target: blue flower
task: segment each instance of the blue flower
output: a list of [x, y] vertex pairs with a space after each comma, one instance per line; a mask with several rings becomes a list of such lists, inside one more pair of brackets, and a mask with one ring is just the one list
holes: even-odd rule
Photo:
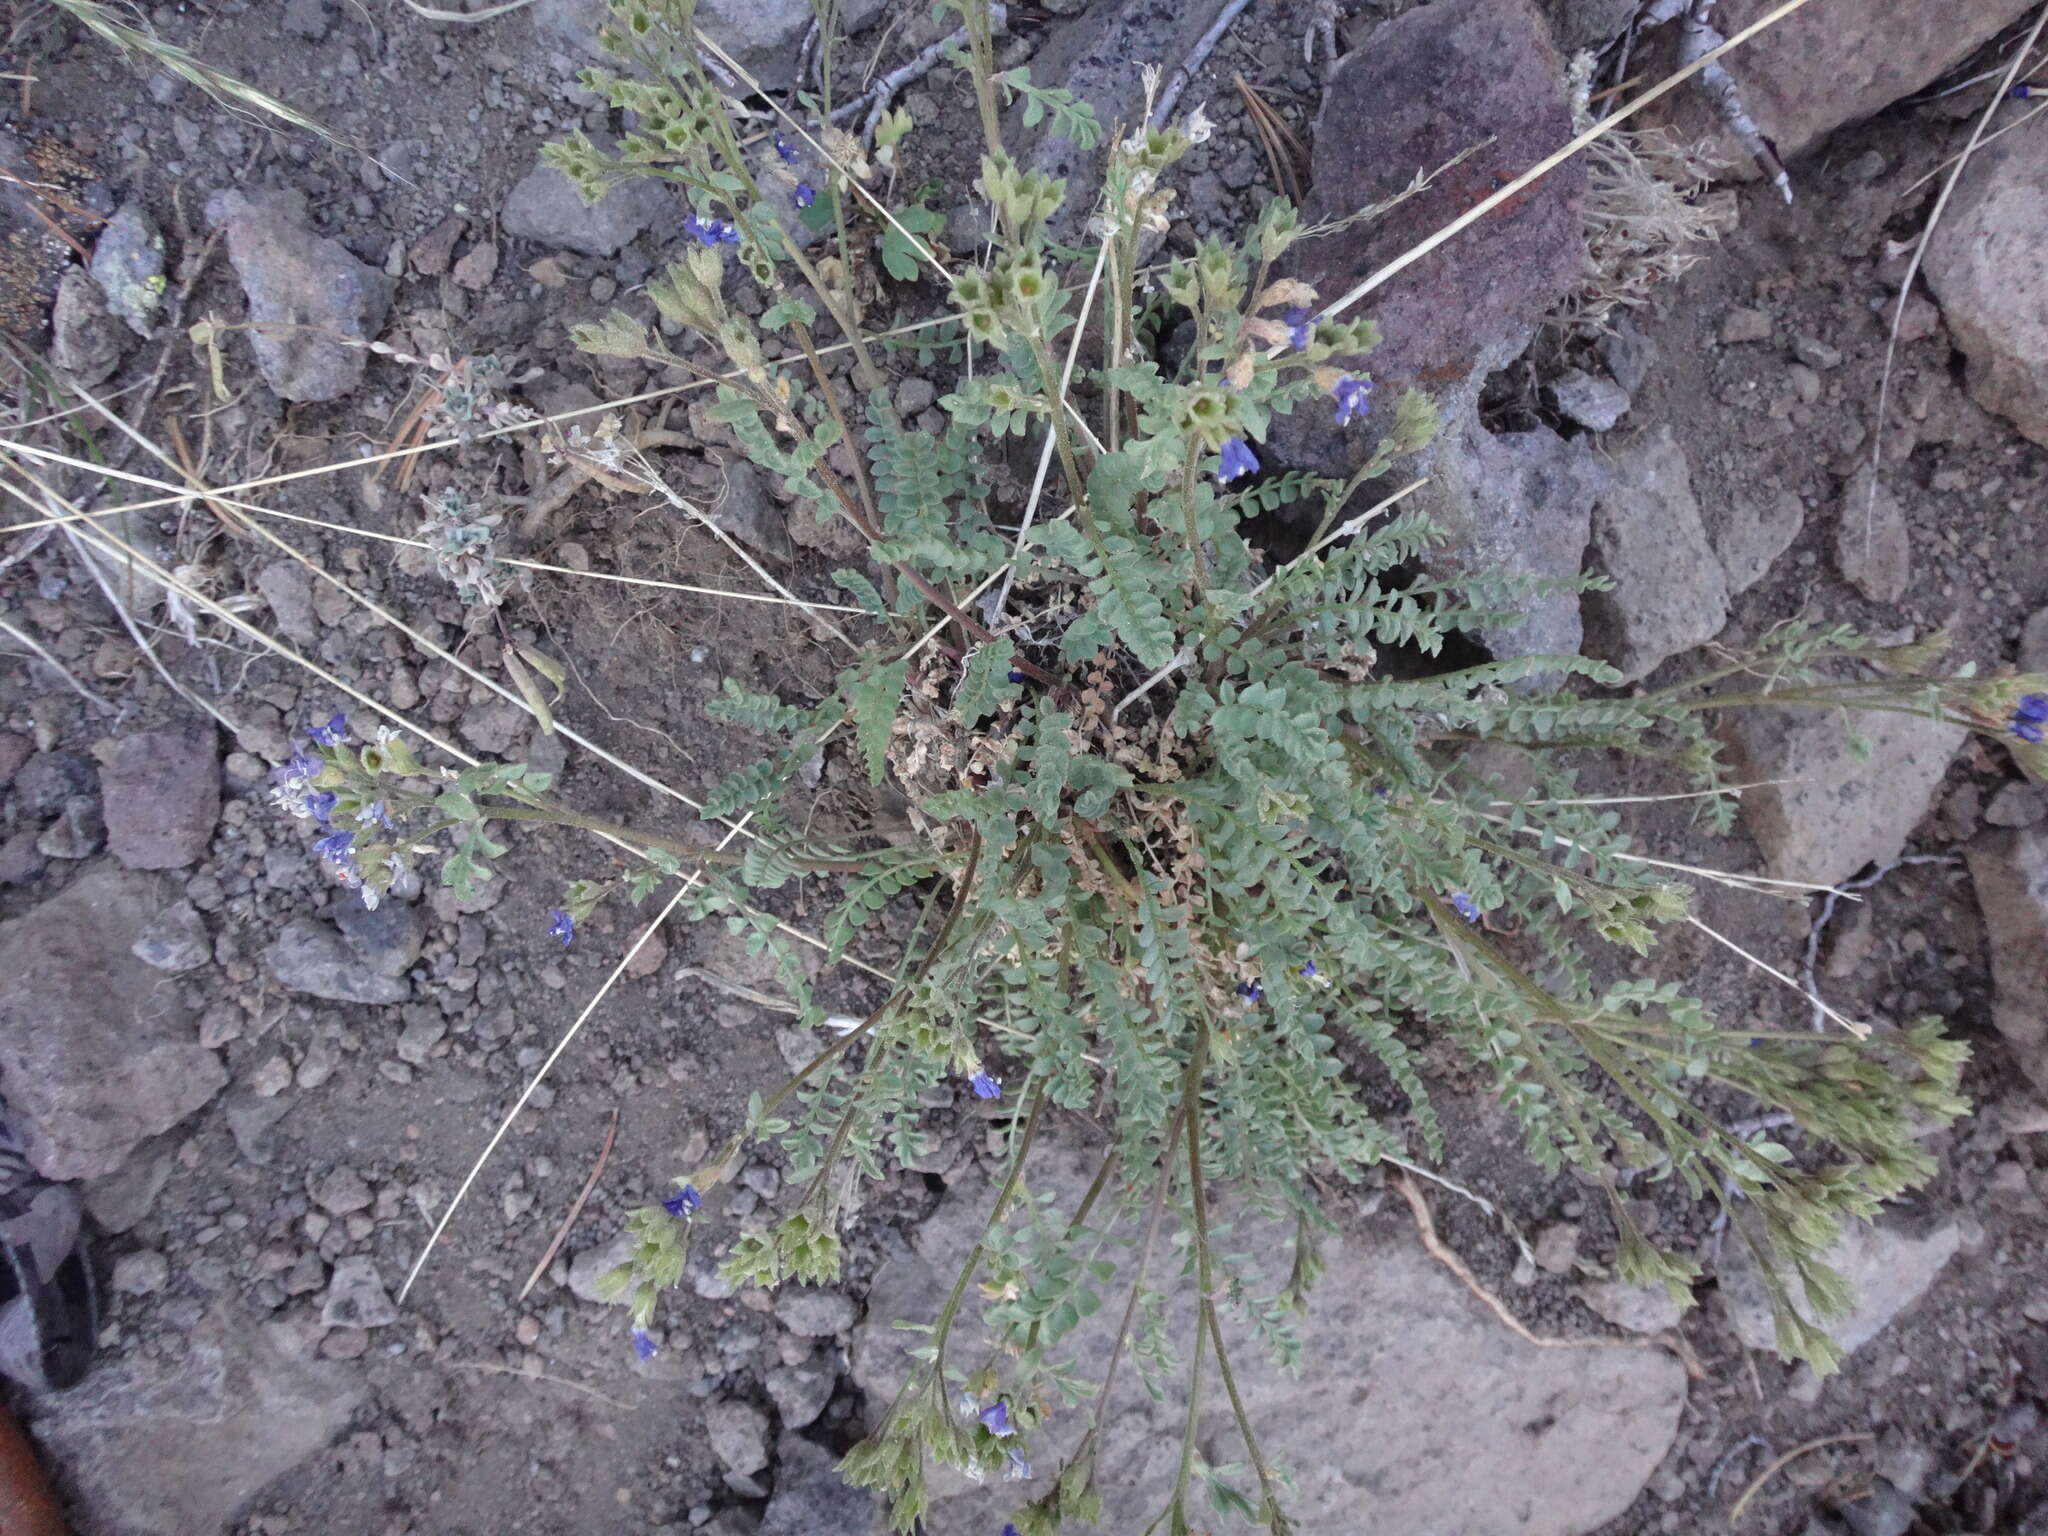
[[736, 245], [740, 242], [737, 230], [731, 225], [716, 219], [703, 219], [692, 213], [684, 221], [684, 232], [699, 243], [708, 247], [721, 244]]
[[2022, 100], [2029, 99], [2043, 89], [2039, 86], [2028, 83], [2019, 83], [2010, 88], [2009, 98]]
[[1283, 320], [1288, 327], [1290, 344], [1298, 350], [1307, 348], [1313, 333], [1313, 322], [1306, 308], [1296, 306], [1284, 311]]
[[312, 845], [316, 853], [329, 862], [339, 866], [347, 866], [354, 862], [353, 848], [355, 832], [338, 830], [316, 839]]
[[970, 1079], [970, 1087], [975, 1097], [984, 1100], [1000, 1099], [1001, 1094], [1000, 1080], [990, 1075], [984, 1070], [977, 1070]]
[[[363, 826], [377, 825], [388, 831], [394, 831], [395, 828], [384, 802], [380, 800], [372, 803], [357, 813], [358, 823]], [[331, 802], [333, 797], [328, 795], [327, 799]]]
[[978, 1416], [981, 1423], [996, 1437], [1005, 1438], [1015, 1434], [1015, 1428], [1010, 1422], [1006, 1403], [1000, 1400], [983, 1410]]
[[1007, 1453], [1008, 1464], [1003, 1475], [1005, 1481], [1025, 1480], [1032, 1476], [1031, 1464], [1016, 1449], [1010, 1449]]
[[632, 1344], [636, 1356], [643, 1361], [652, 1358], [659, 1350], [647, 1332], [636, 1327], [632, 1332]]
[[1235, 989], [1238, 996], [1246, 1000], [1250, 1004], [1256, 1004], [1261, 1000], [1263, 993], [1262, 983], [1257, 980], [1239, 983]]
[[2043, 726], [2029, 721], [2017, 721], [2011, 727], [2012, 734], [2022, 740], [2031, 744], [2040, 744], [2044, 739]]
[[1469, 894], [1461, 890], [1451, 893], [1450, 902], [1454, 909], [1469, 922], [1476, 923], [1480, 920], [1481, 912]]
[[559, 939], [565, 948], [571, 944], [574, 936], [574, 919], [568, 911], [558, 908], [551, 908], [547, 910], [552, 922], [546, 931], [548, 936]]
[[1006, 1523], [1000, 1536], [1020, 1536], [1014, 1524], [1010, 1523]]
[[344, 714], [336, 713], [323, 725], [315, 725], [309, 728], [309, 734], [314, 742], [321, 746], [333, 746], [345, 741], [348, 735], [347, 721]]
[[328, 825], [328, 819], [337, 802], [337, 796], [331, 792], [308, 792], [303, 795], [302, 802], [305, 812], [323, 826]]
[[690, 1220], [702, 1204], [701, 1196], [694, 1186], [686, 1183], [679, 1191], [661, 1202], [663, 1208], [670, 1216], [684, 1220]]
[[1220, 450], [1218, 474], [1219, 481], [1225, 483], [1244, 475], [1258, 472], [1261, 467], [1259, 461], [1242, 439], [1234, 437], [1225, 440]]
[[2021, 697], [2014, 710], [2014, 719], [2037, 724], [2048, 722], [2048, 697], [2040, 694], [2029, 694]]
[[788, 142], [779, 129], [773, 134], [773, 145], [776, 152], [785, 164], [795, 164], [798, 157], [796, 148]]
[[1019, 684], [1025, 681], [1025, 674], [1014, 668], [1009, 670], [1007, 675], [1008, 681], [1014, 684]]
[[1298, 975], [1312, 979], [1317, 975], [1317, 969], [1313, 961], [1307, 961], [1299, 968]]
[[812, 204], [815, 198], [815, 191], [811, 186], [805, 183], [800, 183], [796, 186], [793, 196], [794, 205], [799, 209], [808, 209]]
[[1369, 409], [1372, 384], [1371, 380], [1345, 376], [1333, 384], [1331, 392], [1336, 403], [1335, 421], [1338, 426], [1348, 425], [1353, 419], [1365, 415]]

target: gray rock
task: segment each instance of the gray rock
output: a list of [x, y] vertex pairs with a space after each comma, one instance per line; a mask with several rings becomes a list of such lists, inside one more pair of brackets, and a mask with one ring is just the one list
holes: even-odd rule
[[[1558, 57], [1544, 20], [1530, 0], [1440, 0], [1400, 14], [1344, 59], [1328, 87], [1314, 128], [1313, 183], [1303, 222], [1342, 219], [1404, 191], [1419, 170], [1441, 167], [1458, 153], [1482, 146], [1422, 191], [1374, 218], [1295, 247], [1291, 270], [1329, 303], [1571, 137], [1571, 120]], [[1526, 348], [1541, 321], [1583, 278], [1585, 257], [1581, 215], [1586, 170], [1575, 158], [1387, 283], [1349, 313], [1377, 321], [1383, 340], [1365, 362], [1384, 408], [1340, 433], [1320, 411], [1278, 418], [1270, 440], [1280, 464], [1343, 476], [1365, 461], [1393, 416], [1393, 399], [1412, 386], [1436, 398], [1448, 437], [1460, 430], [1487, 375], [1505, 366]]]
[[766, 1468], [769, 1462], [768, 1417], [758, 1406], [740, 1399], [722, 1398], [707, 1404], [705, 1411], [706, 1439], [712, 1451], [729, 1472], [741, 1476], [749, 1476]]
[[554, 249], [567, 249], [594, 256], [612, 256], [657, 220], [677, 209], [662, 183], [651, 178], [638, 178], [610, 187], [596, 204], [586, 204], [572, 182], [559, 171], [539, 163], [508, 194], [501, 213], [505, 233]]
[[164, 909], [146, 925], [131, 947], [131, 952], [156, 969], [176, 973], [194, 970], [212, 959], [211, 941], [200, 913], [190, 902], [181, 900]]
[[420, 958], [425, 936], [424, 922], [416, 908], [401, 900], [382, 900], [374, 910], [365, 906], [359, 892], [350, 891], [336, 902], [333, 916], [344, 937], [375, 976], [399, 978]]
[[570, 1290], [579, 1300], [599, 1304], [625, 1304], [631, 1300], [630, 1292], [608, 1298], [600, 1288], [600, 1283], [607, 1274], [630, 1261], [634, 1246], [629, 1234], [621, 1232], [610, 1242], [600, 1247], [583, 1250], [575, 1255], [570, 1265], [568, 1282]]
[[727, 483], [707, 510], [719, 527], [756, 551], [786, 562], [795, 553], [783, 509], [775, 502], [760, 471], [743, 459], [731, 458], [723, 467]]
[[322, 1306], [321, 1321], [324, 1326], [372, 1329], [398, 1322], [400, 1312], [390, 1298], [373, 1259], [366, 1256], [351, 1256], [340, 1259], [335, 1265]]
[[[1034, 82], [1059, 85], [1093, 106], [1102, 126], [1135, 122], [1144, 104], [1139, 62], [1181, 60], [1215, 20], [1225, 0], [1143, 0], [1132, 4], [1097, 4], [1071, 22], [1049, 29], [1030, 65]], [[1017, 146], [1028, 169], [1067, 180], [1066, 199], [1052, 223], [1056, 238], [1072, 238], [1096, 198], [1103, 160], [1100, 146], [1088, 152], [1051, 132], [1051, 121], [1036, 129], [1023, 128], [1021, 103], [1012, 109], [1009, 142]], [[1180, 104], [1183, 114], [1200, 98], [1191, 91]]]
[[110, 1279], [111, 1287], [118, 1294], [145, 1296], [162, 1291], [169, 1281], [169, 1262], [165, 1255], [155, 1250], [142, 1250], [122, 1255], [116, 1259]]
[[2048, 674], [2048, 607], [2033, 614], [2023, 626], [2018, 650], [2018, 666], [2020, 671], [2031, 674]]
[[113, 1173], [141, 1140], [163, 1132], [209, 1101], [224, 1086], [228, 1076], [215, 1054], [198, 1045], [191, 1016], [162, 975], [134, 956], [132, 946], [163, 903], [156, 880], [104, 865], [84, 872], [64, 892], [0, 927], [0, 1083], [38, 1169], [51, 1179], [89, 1178]]
[[91, 760], [76, 753], [59, 751], [34, 754], [21, 763], [13, 778], [13, 792], [17, 809], [26, 818], [43, 818], [60, 811], [70, 796], [93, 793], [97, 785], [97, 772]]
[[327, 401], [349, 393], [361, 380], [370, 355], [363, 347], [346, 345], [340, 338], [373, 339], [389, 310], [392, 280], [359, 261], [337, 241], [317, 234], [306, 225], [304, 199], [296, 193], [268, 192], [250, 196], [230, 189], [210, 197], [206, 210], [209, 222], [225, 231], [228, 256], [248, 298], [251, 344], [259, 369], [272, 391], [289, 401]]
[[[1765, 872], [1769, 877], [1838, 885], [1868, 864], [1883, 864], [1898, 856], [1915, 825], [1921, 820], [1967, 730], [1961, 726], [1913, 715], [1873, 712], [1852, 715], [1847, 730], [1838, 716], [1823, 710], [1747, 708], [1728, 712], [1720, 729], [1739, 779], [1762, 784], [1743, 796], [1743, 819], [1765, 856]], [[1867, 757], [1852, 750], [1849, 729], [1869, 745]]]
[[213, 722], [196, 720], [121, 737], [100, 774], [110, 852], [131, 868], [152, 870], [178, 868], [195, 862], [204, 855], [219, 817], [221, 790], [218, 746]]
[[[1826, 1331], [1846, 1357], [1867, 1343], [1924, 1294], [1959, 1247], [1959, 1228], [1948, 1222], [1921, 1237], [1861, 1222], [1849, 1224], [1825, 1261], [1844, 1275], [1856, 1299], [1848, 1316], [1827, 1320], [1813, 1316], [1795, 1277], [1787, 1281], [1800, 1314]], [[1751, 1349], [1776, 1349], [1776, 1335], [1764, 1282], [1746, 1243], [1731, 1241], [1724, 1246], [1719, 1295], [1737, 1335]]]
[[1616, 665], [1628, 680], [1641, 679], [1668, 658], [1714, 637], [1726, 622], [1728, 595], [1725, 574], [1706, 536], [1684, 453], [1668, 425], [1633, 437], [1613, 451], [1614, 485], [1595, 507], [1593, 519], [1594, 564], [1615, 583], [1611, 591], [1587, 594], [1584, 604], [1588, 651]]
[[173, 1150], [165, 1143], [146, 1143], [136, 1148], [115, 1172], [83, 1181], [81, 1191], [88, 1212], [103, 1231], [121, 1235], [135, 1227], [151, 1212], [173, 1170]]
[[126, 1536], [190, 1536], [233, 1528], [265, 1487], [325, 1447], [344, 1429], [365, 1394], [348, 1371], [300, 1360], [262, 1324], [223, 1306], [187, 1334], [175, 1352], [111, 1354], [81, 1386], [42, 1401], [49, 1411], [35, 1422], [38, 1442], [78, 1501], [73, 1510], [80, 1529], [122, 1533]]
[[286, 926], [275, 942], [264, 951], [264, 961], [277, 981], [291, 991], [340, 1002], [386, 1005], [406, 1001], [411, 990], [404, 980], [376, 973], [333, 926], [302, 916]]
[[35, 845], [37, 852], [48, 858], [76, 861], [86, 859], [101, 850], [106, 840], [106, 828], [100, 802], [92, 796], [74, 795], [67, 798], [56, 819], [38, 835]]
[[[1438, 579], [1505, 572], [1566, 582], [1579, 576], [1590, 534], [1593, 504], [1610, 486], [1609, 471], [1587, 443], [1567, 441], [1546, 427], [1504, 436], [1489, 433], [1473, 418], [1436, 450], [1434, 478], [1410, 500], [1447, 530], [1447, 542], [1423, 556], [1426, 573]], [[1524, 615], [1517, 623], [1484, 628], [1478, 638], [1496, 658], [1578, 654], [1583, 636], [1577, 592], [1516, 594]]]
[[801, 1429], [815, 1422], [829, 1403], [836, 1387], [837, 1374], [825, 1364], [822, 1356], [816, 1356], [801, 1365], [774, 1367], [765, 1374], [764, 1386], [785, 1430]]
[[2010, 420], [2031, 440], [2048, 445], [2048, 125], [2038, 121], [2014, 128], [1973, 155], [1927, 248], [1927, 276], [1952, 335], [1969, 360], [1968, 387], [1977, 404]]
[[[1266, 1453], [1292, 1468], [1298, 1485], [1288, 1510], [1303, 1531], [1457, 1532], [1459, 1536], [1579, 1536], [1626, 1510], [1672, 1444], [1686, 1389], [1683, 1367], [1654, 1350], [1541, 1350], [1514, 1337], [1441, 1265], [1405, 1239], [1378, 1235], [1366, 1242], [1329, 1241], [1326, 1268], [1300, 1321], [1305, 1366], [1297, 1377], [1278, 1370], [1255, 1343], [1238, 1335], [1231, 1362]], [[876, 1274], [852, 1353], [856, 1381], [873, 1402], [889, 1402], [913, 1365], [908, 1352], [922, 1336], [892, 1328], [894, 1319], [931, 1320], [984, 1227], [992, 1189], [977, 1176], [954, 1184], [914, 1235], [912, 1251], [888, 1260]], [[1157, 1402], [1127, 1375], [1110, 1403], [1101, 1458], [1105, 1532], [1141, 1531], [1170, 1490], [1185, 1409], [1177, 1376]], [[928, 1527], [937, 1536], [998, 1529], [1006, 1509], [1044, 1490], [1040, 1480], [1012, 1486], [938, 1485]], [[1040, 1141], [1028, 1175], [1035, 1193], [1054, 1193], [1072, 1210], [1100, 1158]], [[1050, 1468], [1086, 1425], [1093, 1403], [1057, 1415], [1034, 1436], [1034, 1461]], [[1100, 1360], [1119, 1308], [1108, 1304], [1062, 1347], [1084, 1363]], [[1233, 1444], [1229, 1409], [1219, 1403], [1199, 1428], [1203, 1446]], [[1184, 1295], [1167, 1310], [1169, 1336], [1187, 1339], [1192, 1311]], [[1370, 1392], [1368, 1410], [1341, 1408], [1362, 1387]], [[1240, 1245], [1257, 1248], [1261, 1240], [1247, 1224], [1234, 1234]], [[1370, 1490], [1370, 1525], [1360, 1527], [1361, 1490]], [[1274, 1251], [1285, 1251], [1285, 1234], [1271, 1233]]]
[[890, 1528], [882, 1502], [866, 1490], [849, 1487], [836, 1469], [836, 1458], [828, 1451], [800, 1435], [784, 1433], [777, 1442], [775, 1487], [757, 1536], [883, 1536]]
[[1872, 602], [1897, 603], [1911, 581], [1911, 547], [1904, 514], [1896, 498], [1866, 464], [1853, 475], [1844, 491], [1839, 508], [1836, 538], [1836, 563], [1843, 576]]
[[[801, 42], [813, 16], [807, 0], [699, 0], [695, 14], [696, 26], [725, 49], [766, 89], [777, 92], [793, 82]], [[580, 60], [597, 59], [614, 68], [624, 67], [600, 47], [597, 33], [607, 16], [605, 0], [540, 0], [531, 7], [533, 25], [539, 40]], [[888, 0], [849, 0], [838, 8], [838, 24], [844, 34], [855, 34], [875, 22]]]
[[222, 1112], [239, 1155], [246, 1161], [265, 1168], [272, 1162], [275, 1150], [269, 1133], [288, 1113], [292, 1102], [282, 1097], [261, 1095], [251, 1092], [237, 1092], [224, 1100]]
[[1739, 595], [1757, 583], [1797, 537], [1803, 526], [1806, 508], [1798, 493], [1783, 485], [1768, 485], [1750, 493], [1729, 489], [1700, 509], [1707, 536], [1722, 566], [1730, 595]]
[[334, 1216], [343, 1216], [367, 1209], [374, 1203], [374, 1192], [366, 1179], [353, 1168], [343, 1166], [332, 1169], [319, 1180], [312, 1190], [314, 1201], [323, 1210]]
[[145, 208], [137, 201], [124, 203], [103, 227], [94, 245], [89, 271], [103, 293], [108, 307], [138, 336], [147, 339], [153, 335], [153, 326], [162, 306], [165, 289], [165, 247], [162, 234]]
[[2048, 829], [2032, 827], [1981, 834], [1964, 851], [1989, 939], [1993, 989], [1993, 1022], [2010, 1045], [2021, 1067], [2036, 1084], [2048, 1089]]
[[[1847, 26], [1825, 5], [1809, 5], [1754, 37], [1726, 62], [1756, 123], [1789, 163], [1841, 126], [1867, 118], [1943, 76], [2031, 8], [2024, 0], [1985, 0], [1959, 7], [1942, 0], [1902, 0], [1885, 8], [1882, 26]], [[1728, 133], [1702, 93], [1687, 88], [1675, 93], [1643, 120], [1674, 124], [1682, 143], [1709, 141], [1727, 176], [1750, 181], [1759, 175], [1749, 155]], [[1631, 64], [1660, 79], [1672, 69], [1676, 25], [1664, 27], [1636, 50]], [[1713, 26], [1729, 37], [1772, 10], [1771, 0], [1725, 0], [1713, 10]]]
[[777, 1319], [791, 1332], [804, 1337], [821, 1338], [833, 1337], [851, 1328], [857, 1316], [857, 1308], [850, 1298], [837, 1291], [790, 1287], [779, 1292], [774, 1303]]
[[256, 573], [254, 585], [269, 607], [278, 630], [288, 639], [302, 645], [314, 645], [320, 637], [321, 630], [313, 603], [312, 581], [304, 567], [295, 561], [282, 559], [267, 564]]
[[1641, 1334], [1663, 1333], [1677, 1327], [1682, 1317], [1682, 1308], [1662, 1284], [1642, 1285], [1611, 1279], [1583, 1284], [1577, 1293], [1587, 1307], [1608, 1322], [1626, 1331]]
[[2037, 786], [2013, 782], [2001, 786], [1985, 809], [1983, 819], [1990, 826], [2002, 828], [2020, 828], [2033, 826], [2048, 816], [2048, 796]]
[[1551, 392], [1559, 412], [1570, 420], [1593, 431], [1600, 432], [1611, 430], [1630, 409], [1632, 402], [1629, 393], [1613, 380], [1596, 376], [1576, 368], [1566, 370], [1550, 383]]
[[28, 736], [11, 732], [0, 732], [0, 791], [4, 791], [12, 785], [16, 775], [34, 753], [33, 741]]
[[50, 358], [57, 368], [86, 388], [98, 385], [116, 369], [134, 338], [110, 309], [99, 286], [85, 271], [73, 266], [60, 279], [52, 310]]

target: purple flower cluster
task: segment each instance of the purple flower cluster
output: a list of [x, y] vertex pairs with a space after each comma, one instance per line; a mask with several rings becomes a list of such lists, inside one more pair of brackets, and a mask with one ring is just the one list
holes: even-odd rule
[[333, 793], [315, 790], [312, 783], [325, 768], [323, 760], [310, 754], [301, 746], [295, 745], [291, 757], [269, 773], [274, 785], [268, 796], [273, 803], [299, 819], [312, 819], [324, 826], [336, 803], [336, 797]]
[[1305, 308], [1298, 306], [1285, 310], [1283, 320], [1288, 328], [1290, 344], [1297, 350], [1305, 349], [1309, 344], [1313, 330], [1313, 319]]
[[335, 713], [322, 725], [317, 724], [309, 728], [309, 735], [316, 744], [322, 746], [336, 746], [347, 740], [349, 732], [345, 714]]
[[731, 224], [715, 219], [704, 219], [692, 213], [684, 221], [684, 232], [700, 244], [708, 247], [720, 245], [738, 246], [739, 233]]
[[686, 1221], [692, 1219], [702, 1204], [701, 1196], [694, 1186], [686, 1183], [677, 1193], [664, 1199], [661, 1203], [664, 1210], [672, 1217]]
[[1469, 894], [1461, 890], [1451, 893], [1450, 900], [1452, 907], [1466, 920], [1471, 923], [1478, 923], [1482, 914], [1480, 909]]
[[1218, 481], [1227, 483], [1244, 475], [1259, 472], [1260, 462], [1241, 438], [1234, 437], [1224, 440], [1219, 455]]
[[798, 157], [797, 151], [778, 128], [773, 135], [773, 144], [775, 151], [785, 165], [794, 165]]
[[2044, 725], [2048, 725], [2048, 697], [2040, 694], [2026, 694], [2019, 699], [2009, 723], [2009, 728], [2016, 737], [2031, 744], [2040, 744], [2044, 739]]

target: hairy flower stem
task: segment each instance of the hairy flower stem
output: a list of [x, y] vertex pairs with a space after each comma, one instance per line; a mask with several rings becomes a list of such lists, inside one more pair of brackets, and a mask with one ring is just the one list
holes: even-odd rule
[[[489, 803], [479, 807], [485, 820], [521, 821], [564, 826], [599, 834], [642, 846], [659, 848], [680, 858], [736, 867], [744, 862], [744, 855], [719, 850], [702, 848], [691, 843], [545, 804], [518, 806]], [[866, 860], [811, 858], [791, 855], [790, 860], [798, 869], [816, 873], [860, 873], [872, 868]]]
[[933, 1381], [943, 1384], [944, 1356], [950, 1330], [969, 1284], [987, 1250], [987, 1234], [1000, 1223], [1021, 1181], [1025, 1161], [1035, 1136], [1045, 1101], [1043, 1084], [1034, 1084], [1023, 1127], [1019, 1133], [1008, 1173], [990, 1213], [983, 1234], [967, 1257], [932, 1330], [934, 1354], [929, 1368]]
[[[1215, 1287], [1212, 1272], [1212, 1254], [1208, 1234], [1207, 1205], [1200, 1161], [1199, 1119], [1191, 1116], [1187, 1123], [1187, 1140], [1201, 1310], [1215, 1352], [1218, 1372], [1231, 1403], [1234, 1416], [1259, 1480], [1264, 1500], [1263, 1519], [1277, 1531], [1280, 1520], [1278, 1498], [1269, 1466], [1258, 1443], [1230, 1365], [1214, 1299]], [[1207, 1021], [1199, 1027], [1206, 1039]]]

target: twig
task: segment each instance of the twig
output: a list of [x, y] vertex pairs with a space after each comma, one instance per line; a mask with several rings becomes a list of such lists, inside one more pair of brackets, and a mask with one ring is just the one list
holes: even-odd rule
[[[967, 32], [963, 26], [930, 45], [903, 65], [885, 75], [868, 90], [835, 108], [831, 114], [834, 122], [843, 121], [866, 109], [862, 137], [864, 144], [873, 142], [881, 118], [903, 88], [930, 73], [950, 51], [967, 43]], [[994, 3], [988, 8], [991, 36], [1006, 36], [1008, 15], [1006, 4]]]
[[[1789, 205], [1794, 199], [1790, 179], [1776, 151], [1743, 104], [1736, 80], [1716, 59], [1706, 64], [1695, 82], [1727, 126]], [[1687, 66], [1726, 41], [1707, 21], [1716, 0], [1695, 0], [1682, 20], [1677, 62]]]
[[1923, 864], [1953, 864], [1959, 861], [1952, 855], [1907, 855], [1882, 866], [1866, 877], [1842, 883], [1828, 891], [1810, 928], [1804, 952], [1803, 975], [1806, 991], [1813, 1004], [1812, 1027], [1817, 1033], [1824, 1028], [1827, 1008], [1818, 988], [1817, 967], [1823, 933], [1834, 917], [1840, 899], [1846, 894], [1872, 887], [1901, 866]]
[[567, 1379], [542, 1372], [521, 1370], [494, 1363], [477, 1361], [456, 1361], [447, 1363], [447, 1369], [474, 1371], [511, 1376], [517, 1378], [544, 1381], [563, 1386], [627, 1411], [633, 1411], [638, 1404], [627, 1403], [591, 1387]]
[[1153, 111], [1149, 126], [1156, 126], [1164, 122], [1171, 113], [1183, 91], [1203, 65], [1222, 37], [1236, 19], [1248, 6], [1250, 0], [1230, 0], [1216, 20], [1195, 44], [1186, 57], [1168, 79]]
[[1837, 1444], [1870, 1441], [1875, 1436], [1868, 1432], [1855, 1432], [1824, 1437], [1807, 1442], [1785, 1453], [1770, 1463], [1748, 1487], [1729, 1511], [1727, 1518], [1731, 1524], [1740, 1519], [1750, 1502], [1775, 1474], [1792, 1461], [1815, 1450]]
[[1409, 1176], [1398, 1174], [1389, 1179], [1409, 1203], [1423, 1246], [1445, 1266], [1515, 1334], [1531, 1345], [1548, 1348], [1636, 1348], [1667, 1349], [1677, 1356], [1694, 1380], [1705, 1374], [1674, 1334], [1632, 1339], [1598, 1338], [1564, 1339], [1537, 1335], [1524, 1325], [1506, 1306], [1479, 1282], [1460, 1256], [1438, 1237], [1425, 1195]]
[[618, 1112], [615, 1107], [611, 1112], [610, 1124], [595, 1165], [582, 1189], [572, 1204], [548, 1247], [515, 1299], [523, 1301], [532, 1290], [555, 1257], [595, 1188], [607, 1163], [615, 1142], [619, 1121]]

